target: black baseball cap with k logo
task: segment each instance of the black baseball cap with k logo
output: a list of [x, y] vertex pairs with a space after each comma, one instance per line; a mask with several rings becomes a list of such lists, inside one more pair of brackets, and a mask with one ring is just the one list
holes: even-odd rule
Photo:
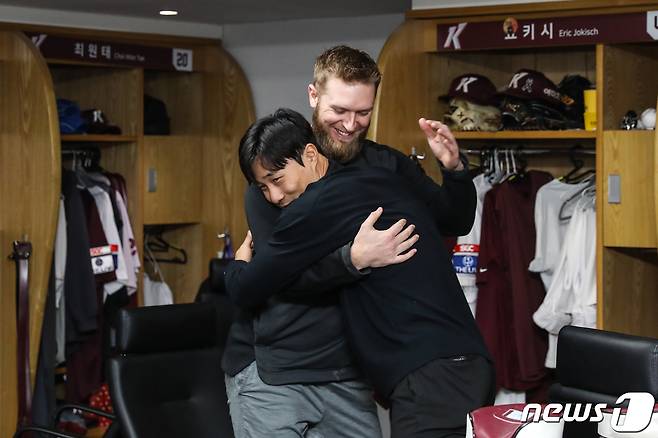
[[456, 77], [452, 81], [447, 94], [440, 96], [440, 99], [447, 100], [453, 98], [462, 98], [477, 104], [484, 105], [497, 105], [496, 87], [487, 77], [477, 74], [465, 74]]
[[528, 100], [539, 100], [557, 107], [562, 107], [563, 103], [561, 99], [561, 94], [558, 90], [557, 86], [548, 78], [540, 72], [528, 69], [521, 69], [514, 74], [501, 94]]

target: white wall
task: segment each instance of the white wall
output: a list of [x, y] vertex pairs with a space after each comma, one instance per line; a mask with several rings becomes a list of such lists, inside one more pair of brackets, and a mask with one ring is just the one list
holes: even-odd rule
[[310, 119], [311, 114], [306, 89], [311, 80], [314, 60], [324, 50], [337, 44], [346, 44], [366, 51], [376, 60], [387, 38], [404, 20], [403, 14], [362, 17], [299, 20], [233, 25], [224, 25], [223, 46], [233, 55], [244, 70], [253, 92], [257, 118], [269, 114], [278, 107], [288, 107], [300, 112]]
[[194, 23], [183, 21], [174, 21], [163, 18], [146, 18], [130, 17], [106, 14], [86, 13], [52, 9], [31, 8], [23, 7], [0, 5], [0, 21], [4, 22], [21, 23], [105, 30], [131, 32], [211, 38], [222, 38], [222, 26], [202, 23]]

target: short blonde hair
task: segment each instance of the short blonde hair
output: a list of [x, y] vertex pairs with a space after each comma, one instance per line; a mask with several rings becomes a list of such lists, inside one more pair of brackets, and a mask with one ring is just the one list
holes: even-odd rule
[[366, 52], [343, 45], [338, 45], [327, 50], [317, 57], [314, 66], [314, 74], [313, 83], [318, 89], [322, 88], [330, 77], [335, 77], [347, 83], [359, 83], [374, 84], [376, 90], [381, 80], [381, 74], [375, 61]]

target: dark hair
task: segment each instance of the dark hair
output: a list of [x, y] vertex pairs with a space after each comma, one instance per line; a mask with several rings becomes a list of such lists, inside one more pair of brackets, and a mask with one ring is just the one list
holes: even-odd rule
[[364, 51], [356, 49], [344, 45], [341, 45], [330, 48], [317, 57], [314, 66], [314, 85], [319, 88], [323, 88], [327, 80], [332, 76], [337, 78], [347, 83], [355, 83], [374, 84], [376, 90], [381, 80], [381, 74], [375, 61]]
[[252, 164], [259, 159], [263, 167], [273, 171], [283, 169], [289, 159], [293, 159], [303, 166], [302, 153], [308, 143], [317, 144], [311, 126], [301, 114], [288, 108], [280, 108], [270, 115], [262, 118], [253, 123], [247, 130], [240, 142], [239, 149], [239, 161], [241, 169], [247, 181], [251, 183], [255, 182], [255, 176], [252, 169]]

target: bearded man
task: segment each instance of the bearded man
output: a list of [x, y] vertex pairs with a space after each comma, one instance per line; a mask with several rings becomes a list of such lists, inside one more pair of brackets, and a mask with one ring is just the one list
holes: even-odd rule
[[[409, 250], [418, 238], [402, 219], [381, 232], [373, 227], [382, 210], [375, 210], [363, 223], [353, 241], [336, 249], [290, 282], [286, 289], [270, 298], [265, 305], [246, 309], [231, 330], [222, 363], [225, 372], [232, 422], [237, 437], [377, 437], [381, 435], [369, 383], [363, 377], [354, 359], [344, 333], [338, 299], [342, 287], [359, 281], [370, 274], [370, 269], [404, 262], [414, 255], [414, 250]], [[423, 201], [440, 233], [447, 235], [465, 234], [471, 229], [475, 213], [476, 192], [467, 170], [467, 163], [448, 127], [436, 121], [420, 119], [419, 125], [443, 171], [443, 184], [439, 186], [426, 176], [416, 164], [399, 151], [364, 139], [370, 122], [381, 75], [374, 60], [365, 52], [345, 46], [337, 46], [324, 52], [316, 59], [313, 83], [308, 86], [309, 102], [314, 109], [313, 129], [322, 154], [347, 166], [373, 166], [385, 169], [402, 177]], [[259, 247], [266, 245], [282, 210], [291, 200], [283, 195], [266, 200], [259, 187], [251, 183], [245, 195], [245, 208], [257, 260]], [[283, 178], [272, 182], [289, 192], [290, 181]]]

